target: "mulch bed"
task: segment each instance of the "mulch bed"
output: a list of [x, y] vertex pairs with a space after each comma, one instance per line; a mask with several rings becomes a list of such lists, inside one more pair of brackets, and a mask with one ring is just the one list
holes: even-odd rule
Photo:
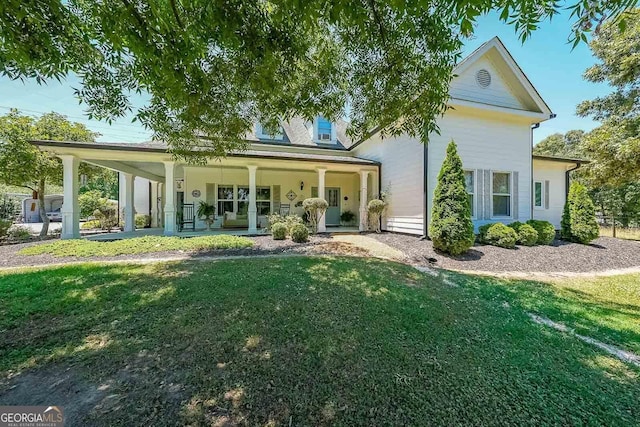
[[[557, 241], [551, 246], [517, 247], [516, 249], [507, 249], [486, 245], [476, 245], [464, 255], [457, 257], [448, 256], [434, 251], [432, 242], [412, 236], [390, 233], [368, 234], [381, 242], [403, 251], [411, 264], [428, 264], [447, 269], [495, 272], [534, 272], [538, 273], [565, 272], [583, 273], [635, 267], [640, 267], [640, 242], [606, 237], [602, 237], [586, 245]], [[429, 263], [429, 258], [436, 259], [433, 263]]]

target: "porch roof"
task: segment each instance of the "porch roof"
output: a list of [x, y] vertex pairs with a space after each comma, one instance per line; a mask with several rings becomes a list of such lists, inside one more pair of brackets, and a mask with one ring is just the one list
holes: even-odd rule
[[[376, 166], [381, 163], [375, 161], [347, 155], [342, 152], [337, 152], [334, 154], [325, 154], [301, 152], [284, 151], [271, 151], [250, 149], [242, 151], [235, 151], [228, 154], [228, 157], [251, 158], [262, 158], [283, 160], [306, 161], [350, 164]], [[56, 148], [69, 149], [76, 149], [102, 151], [141, 152], [142, 153], [168, 153], [167, 147], [164, 143], [156, 141], [151, 141], [140, 143], [93, 143], [64, 141], [34, 140], [30, 142], [34, 145], [44, 149], [49, 149], [53, 148], [54, 153]]]

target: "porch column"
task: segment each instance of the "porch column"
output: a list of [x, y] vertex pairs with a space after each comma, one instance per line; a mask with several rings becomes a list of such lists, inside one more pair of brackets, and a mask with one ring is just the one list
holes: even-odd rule
[[[318, 197], [325, 200], [325, 179], [326, 169], [322, 168], [318, 168]], [[326, 232], [326, 212], [321, 217], [318, 222], [318, 232]]]
[[150, 201], [150, 205], [151, 227], [154, 228], [158, 227], [158, 210], [157, 208], [158, 182], [154, 181], [150, 181], [150, 195], [149, 199]]
[[63, 204], [61, 208], [62, 220], [62, 224], [61, 239], [74, 239], [80, 237], [80, 232], [79, 221], [80, 213], [78, 200], [79, 180], [78, 174], [79, 164], [79, 159], [72, 155], [60, 155], [63, 166]]
[[361, 232], [367, 230], [367, 221], [368, 185], [368, 179], [369, 171], [360, 171], [360, 192], [359, 223], [359, 229]]
[[166, 185], [159, 181], [157, 191], [157, 198], [153, 201], [156, 205], [158, 210], [157, 223], [157, 227], [163, 227], [163, 207], [164, 201], [163, 192]]
[[257, 233], [257, 216], [256, 193], [256, 174], [257, 166], [253, 165], [247, 166], [249, 173], [249, 195], [248, 218], [248, 233]]
[[165, 193], [164, 216], [164, 235], [174, 235], [176, 227], [176, 218], [175, 195], [174, 184], [175, 186], [175, 162], [171, 161], [163, 162], [165, 167]]
[[128, 173], [122, 173], [124, 180], [124, 188], [125, 192], [124, 203], [124, 232], [131, 232], [135, 231], [135, 218], [134, 189], [135, 175]]

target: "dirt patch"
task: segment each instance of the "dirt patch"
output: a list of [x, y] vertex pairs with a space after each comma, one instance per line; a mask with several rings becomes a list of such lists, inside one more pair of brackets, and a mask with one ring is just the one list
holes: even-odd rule
[[101, 385], [92, 384], [81, 375], [76, 367], [70, 366], [53, 365], [48, 367], [31, 371], [17, 375], [4, 383], [0, 384], [0, 400], [3, 405], [50, 405], [63, 406], [67, 426], [82, 425], [84, 417], [109, 396], [109, 386], [105, 384]]

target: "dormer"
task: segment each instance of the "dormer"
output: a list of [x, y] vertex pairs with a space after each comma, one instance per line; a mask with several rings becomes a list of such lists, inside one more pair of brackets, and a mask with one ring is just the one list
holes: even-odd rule
[[337, 144], [337, 138], [336, 125], [330, 121], [321, 116], [317, 116], [313, 123], [313, 132], [312, 136], [313, 142], [320, 144]]
[[282, 126], [278, 126], [277, 133], [273, 134], [270, 132], [273, 132], [268, 130], [260, 123], [258, 121], [255, 125], [255, 134], [258, 139], [263, 140], [276, 140], [280, 141], [284, 139], [284, 131]]

